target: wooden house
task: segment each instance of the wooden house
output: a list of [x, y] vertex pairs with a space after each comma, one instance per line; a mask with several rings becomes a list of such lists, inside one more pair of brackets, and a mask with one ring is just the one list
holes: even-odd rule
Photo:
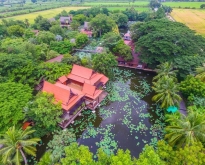
[[69, 27], [71, 22], [72, 22], [72, 17], [70, 16], [66, 17], [60, 17], [60, 26], [63, 27]]
[[131, 34], [129, 30], [126, 34], [125, 32], [124, 38], [123, 36], [124, 40], [126, 40], [131, 41], [132, 39], [131, 38]]
[[42, 91], [46, 92], [51, 93], [53, 94], [57, 104], [57, 102], [61, 102], [62, 108], [63, 110], [62, 121], [59, 125], [63, 128], [66, 128], [80, 113], [80, 112], [86, 108], [93, 110], [95, 110], [103, 99], [107, 96], [106, 92], [102, 90], [105, 85], [109, 79], [104, 75], [96, 72], [91, 69], [76, 65], [73, 65], [73, 67], [71, 73], [67, 75], [65, 75], [59, 78], [58, 79], [55, 84], [51, 84], [51, 83], [45, 81], [43, 87]]

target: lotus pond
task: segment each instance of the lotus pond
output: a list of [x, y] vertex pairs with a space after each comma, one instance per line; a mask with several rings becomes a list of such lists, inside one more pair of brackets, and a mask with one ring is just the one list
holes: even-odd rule
[[98, 150], [96, 149], [100, 147], [108, 154], [115, 152], [118, 148], [125, 149], [130, 149], [132, 156], [138, 157], [142, 150], [145, 144], [150, 144], [154, 146], [156, 145], [157, 141], [163, 137], [164, 117], [163, 113], [159, 106], [155, 104], [151, 100], [153, 93], [151, 89], [151, 81], [154, 74], [149, 72], [140, 71], [133, 69], [118, 68], [120, 69], [114, 69], [115, 75], [113, 81], [109, 81], [106, 89], [109, 94], [106, 99], [102, 102], [100, 107], [93, 113], [89, 110], [85, 110], [82, 115], [77, 118], [74, 123], [67, 128], [75, 133], [77, 137], [77, 142], [84, 145], [89, 146], [90, 150], [94, 153]]

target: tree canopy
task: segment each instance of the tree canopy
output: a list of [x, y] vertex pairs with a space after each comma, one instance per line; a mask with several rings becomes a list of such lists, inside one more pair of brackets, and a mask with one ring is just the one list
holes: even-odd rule
[[23, 111], [27, 103], [31, 100], [32, 96], [32, 92], [31, 88], [27, 85], [20, 84], [20, 83], [9, 82], [7, 83], [0, 83], [0, 96], [1, 94], [0, 101], [0, 118], [2, 119], [0, 125], [0, 132], [4, 132], [10, 127], [14, 125], [17, 125], [19, 121], [24, 119], [25, 115]]

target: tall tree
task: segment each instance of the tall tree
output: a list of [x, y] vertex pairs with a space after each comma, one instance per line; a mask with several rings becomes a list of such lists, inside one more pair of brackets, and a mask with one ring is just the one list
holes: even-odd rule
[[0, 142], [3, 146], [0, 150], [0, 155], [2, 155], [3, 156], [2, 161], [5, 164], [9, 163], [9, 164], [13, 163], [17, 165], [20, 165], [23, 159], [25, 164], [26, 165], [28, 165], [25, 153], [29, 155], [35, 156], [36, 149], [35, 146], [40, 140], [39, 138], [30, 138], [31, 134], [36, 131], [35, 130], [31, 130], [31, 127], [27, 127], [27, 129], [23, 130], [21, 129], [17, 130], [14, 126], [10, 128], [9, 128], [7, 132], [1, 136]]
[[0, 123], [0, 131], [1, 133], [4, 132], [10, 127], [14, 125], [17, 125], [19, 121], [23, 120], [25, 116], [23, 112], [24, 107], [25, 107], [28, 102], [32, 97], [32, 92], [31, 88], [27, 85], [25, 85], [17, 83], [11, 82], [7, 82], [9, 83], [0, 83], [0, 108], [0, 118], [2, 119]]
[[153, 87], [152, 87], [156, 94], [152, 98], [153, 101], [160, 102], [162, 108], [168, 108], [170, 106], [175, 106], [179, 104], [179, 102], [181, 99], [180, 95], [178, 94], [179, 90], [179, 86], [176, 83], [172, 78], [169, 78], [165, 76], [158, 81], [157, 82], [153, 82]]
[[176, 78], [176, 72], [178, 71], [174, 70], [173, 69], [173, 64], [168, 62], [164, 62], [166, 63], [163, 63], [159, 65], [158, 65], [156, 70], [157, 74], [153, 79], [154, 80], [159, 80], [165, 76], [166, 77], [171, 78], [175, 80]]
[[95, 54], [93, 57], [92, 61], [94, 70], [99, 71], [97, 72], [103, 73], [110, 77], [112, 77], [113, 71], [112, 73], [112, 68], [116, 66], [117, 66], [117, 64], [116, 57], [111, 53], [103, 53], [99, 54]]
[[96, 34], [97, 32], [97, 35], [101, 36], [103, 34], [107, 32], [110, 32], [111, 31], [113, 26], [115, 26], [115, 24], [114, 20], [111, 19], [111, 18], [104, 14], [98, 14], [97, 16], [92, 19], [90, 23], [91, 27]]
[[203, 114], [199, 114], [196, 112], [194, 112], [190, 111], [187, 116], [186, 116], [182, 114], [180, 118], [177, 118], [173, 116], [172, 115], [168, 121], [172, 122], [172, 125], [166, 127], [165, 129], [166, 133], [165, 138], [171, 146], [174, 146], [181, 147], [185, 145], [190, 145], [195, 143], [193, 142], [205, 142], [205, 117]]
[[145, 145], [145, 147], [142, 153], [140, 154], [139, 159], [136, 160], [136, 164], [139, 165], [165, 165], [165, 163], [161, 160], [159, 155], [157, 154], [152, 146]]
[[32, 119], [32, 120], [37, 123], [34, 126], [34, 127], [37, 131], [36, 130], [36, 135], [40, 137], [54, 130], [59, 122], [61, 121], [60, 117], [62, 114], [61, 103], [55, 104], [54, 103], [54, 98], [52, 94], [46, 93], [40, 93], [34, 98], [36, 99], [32, 102], [29, 102], [27, 108], [25, 109], [26, 111], [26, 115], [28, 119]]

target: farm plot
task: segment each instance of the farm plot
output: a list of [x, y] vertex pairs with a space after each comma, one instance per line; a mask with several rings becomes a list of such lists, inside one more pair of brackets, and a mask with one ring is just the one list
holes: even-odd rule
[[201, 8], [199, 7], [203, 4], [205, 4], [204, 2], [164, 2], [161, 4], [172, 7], [173, 8], [179, 8], [179, 7], [183, 8], [187, 7], [192, 8]]
[[171, 14], [172, 17], [177, 21], [183, 23], [189, 27], [191, 29], [196, 31], [197, 33], [205, 36], [205, 11], [203, 10], [186, 9], [174, 9]]
[[71, 10], [75, 10], [89, 8], [87, 7], [63, 7], [59, 8], [48, 10], [37, 12], [32, 13], [28, 14], [21, 15], [5, 18], [8, 19], [23, 20], [28, 19], [30, 23], [34, 23], [34, 19], [39, 15], [43, 16], [45, 18], [51, 18], [53, 17], [64, 10], [68, 11], [67, 12]]

